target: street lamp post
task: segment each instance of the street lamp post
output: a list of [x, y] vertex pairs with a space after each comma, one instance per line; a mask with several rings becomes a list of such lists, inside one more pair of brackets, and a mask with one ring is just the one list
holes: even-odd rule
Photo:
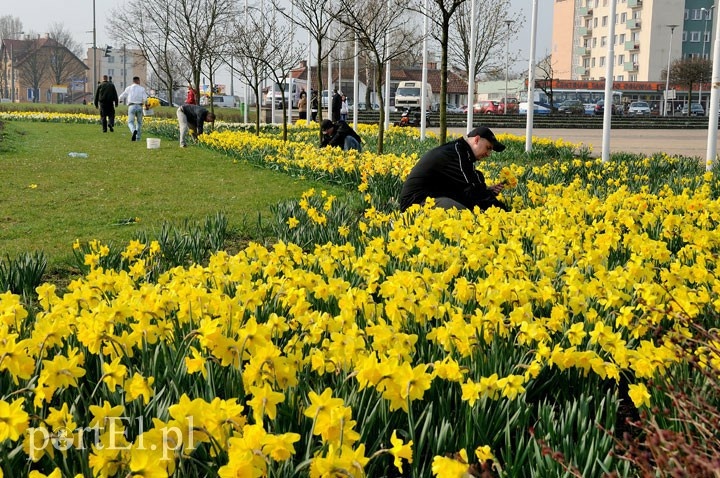
[[665, 26], [670, 27], [671, 31], [668, 54], [668, 59], [666, 75], [665, 97], [664, 100], [664, 115], [668, 117], [668, 98], [669, 86], [670, 70], [670, 66], [672, 46], [672, 41], [674, 30], [678, 25], [676, 24], [669, 24]]
[[504, 105], [503, 114], [507, 115], [507, 109], [508, 87], [509, 61], [509, 51], [510, 29], [510, 25], [515, 21], [507, 19], [504, 22], [507, 28], [506, 49], [505, 79], [505, 86]]

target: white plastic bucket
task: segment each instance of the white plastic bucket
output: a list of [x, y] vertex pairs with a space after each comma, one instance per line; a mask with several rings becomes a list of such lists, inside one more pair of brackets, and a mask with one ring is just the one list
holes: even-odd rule
[[161, 140], [158, 138], [148, 138], [146, 139], [147, 145], [147, 149], [158, 149], [160, 148]]

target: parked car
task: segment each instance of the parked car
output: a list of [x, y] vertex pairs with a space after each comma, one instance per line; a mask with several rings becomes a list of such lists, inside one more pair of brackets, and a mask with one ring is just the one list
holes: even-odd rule
[[582, 115], [586, 112], [582, 102], [579, 100], [567, 100], [558, 105], [558, 112], [562, 114], [573, 115]]
[[[513, 98], [507, 97], [507, 114], [518, 114], [518, 108], [519, 102], [517, 98]], [[499, 108], [499, 114], [504, 114], [505, 110], [505, 99], [504, 97], [497, 101]]]
[[628, 114], [637, 116], [646, 115], [650, 115], [651, 111], [649, 104], [646, 102], [641, 101], [637, 101], [631, 103], [628, 110]]
[[488, 100], [481, 100], [473, 105], [473, 112], [480, 114], [500, 114], [500, 107], [498, 103], [494, 101]]
[[241, 101], [238, 96], [226, 95], [213, 95], [213, 103], [215, 107], [228, 108], [234, 108], [239, 107]]
[[[359, 111], [370, 110], [379, 110], [380, 108], [379, 104], [375, 103], [373, 104], [369, 107], [367, 107], [366, 103], [362, 102], [357, 105], [359, 109]], [[355, 108], [353, 106], [351, 109]]]
[[[153, 96], [148, 97], [150, 98], [151, 97], [157, 99], [159, 102], [161, 107], [162, 106], [171, 106], [170, 102], [164, 98], [157, 97]], [[174, 103], [173, 102], [172, 106], [176, 107], [180, 105], [178, 105]]]
[[446, 107], [446, 112], [450, 114], [461, 114], [466, 113], [466, 110], [461, 107], [454, 104], [447, 104]]
[[[600, 100], [595, 104], [594, 109], [594, 115], [603, 115], [604, 113], [604, 100]], [[621, 114], [622, 112], [622, 106], [613, 104], [613, 106], [611, 112], [612, 115]]]
[[[533, 104], [533, 115], [549, 115], [552, 110], [547, 106], [536, 103]], [[528, 111], [528, 102], [520, 102], [518, 106], [518, 113], [522, 115], [524, 114], [526, 115]]]
[[[690, 107], [690, 115], [695, 116], [704, 116], [705, 112], [703, 106], [697, 103], [692, 103]], [[688, 113], [688, 105], [686, 104], [682, 107], [681, 114], [687, 117]]]

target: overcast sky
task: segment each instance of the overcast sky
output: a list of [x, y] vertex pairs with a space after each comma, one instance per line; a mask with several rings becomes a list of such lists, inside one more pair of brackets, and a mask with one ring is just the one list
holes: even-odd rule
[[[85, 0], [59, 1], [57, 0], [3, 0], [3, 5], [0, 11], [0, 15], [10, 15], [21, 19], [25, 32], [32, 31], [42, 34], [49, 30], [50, 25], [60, 22], [70, 32], [77, 41], [88, 47], [92, 46], [93, 12], [93, 0]], [[531, 13], [532, 0], [511, 0], [513, 10], [521, 13], [525, 20], [525, 27], [510, 45], [512, 51], [520, 50], [520, 57], [515, 63], [510, 65], [510, 70], [514, 72], [524, 71], [528, 68], [529, 56]], [[536, 42], [536, 60], [543, 57], [550, 51], [552, 23], [552, 0], [538, 0], [538, 32]], [[112, 9], [124, 3], [114, 0], [96, 0], [96, 42], [99, 48], [113, 43], [107, 32], [106, 23]]]

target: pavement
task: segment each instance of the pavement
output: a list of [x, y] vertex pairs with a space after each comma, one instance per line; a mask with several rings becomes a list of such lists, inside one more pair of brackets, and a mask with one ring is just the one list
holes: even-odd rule
[[[698, 129], [610, 129], [610, 153], [624, 152], [650, 155], [663, 151], [669, 155], [679, 155], [691, 157], [705, 158], [707, 153], [708, 130]], [[599, 157], [602, 153], [602, 141], [603, 133], [602, 129], [571, 129], [533, 128], [532, 133], [533, 137], [546, 138], [555, 140], [560, 139], [573, 143], [581, 143], [590, 147], [592, 152], [592, 156]], [[507, 133], [525, 137], [527, 129], [511, 128], [492, 128], [496, 134]], [[467, 131], [463, 128], [448, 128], [449, 132], [461, 134]], [[720, 135], [715, 133], [716, 152], [720, 153]]]

